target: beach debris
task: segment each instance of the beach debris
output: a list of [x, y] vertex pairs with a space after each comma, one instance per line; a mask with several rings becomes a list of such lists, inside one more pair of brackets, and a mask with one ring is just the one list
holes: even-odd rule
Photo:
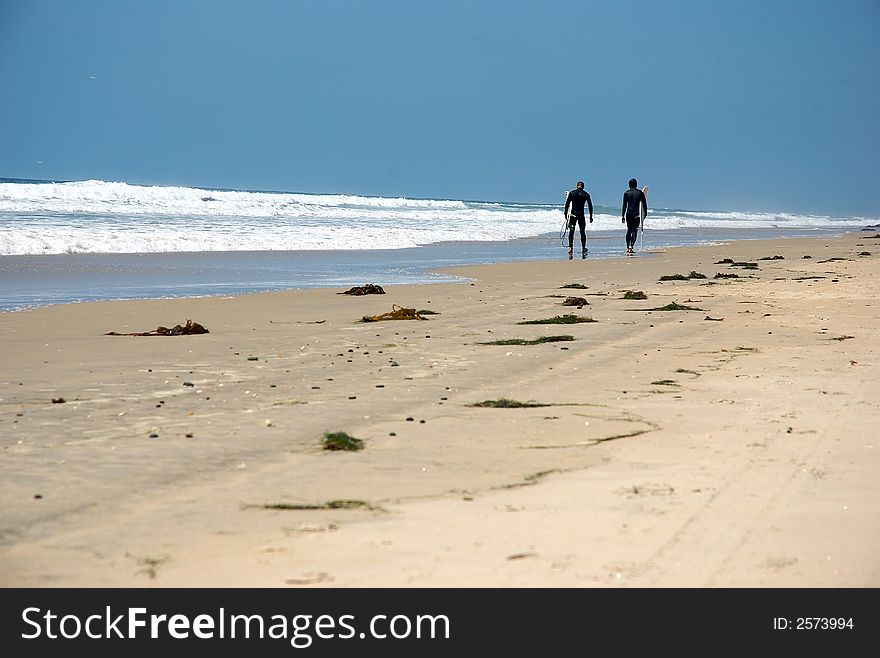
[[716, 273], [714, 277], [716, 279], [729, 279], [740, 278], [738, 274], [734, 273]]
[[675, 386], [679, 386], [680, 385], [673, 380], [667, 379], [662, 379], [664, 380], [659, 380], [651, 382], [652, 385]]
[[589, 287], [585, 285], [578, 283], [569, 283], [559, 287], [562, 289], [586, 289]]
[[365, 501], [352, 499], [339, 499], [337, 500], [331, 500], [324, 503], [316, 504], [284, 503], [265, 504], [257, 507], [269, 510], [334, 510], [357, 509], [364, 509], [372, 511], [384, 511], [381, 507], [375, 506]]
[[704, 320], [709, 321], [722, 321], [725, 319], [723, 318], [714, 318], [707, 315], [704, 319]]
[[716, 262], [715, 264], [732, 264], [734, 263], [733, 259], [729, 258], [726, 258]]
[[477, 343], [483, 345], [534, 345], [552, 342], [566, 342], [575, 340], [573, 336], [569, 335], [559, 335], [557, 336], [549, 336], [539, 337], [532, 340], [524, 339], [506, 339], [487, 342]]
[[521, 553], [517, 553], [506, 556], [506, 560], [510, 561], [529, 558], [536, 557], [537, 554], [533, 552], [525, 552]]
[[771, 257], [763, 257], [758, 260], [783, 260], [784, 256], [779, 255], [775, 255]]
[[311, 585], [323, 582], [332, 581], [335, 579], [326, 572], [311, 572], [301, 577], [293, 578], [289, 578], [285, 580], [285, 584], [290, 585]]
[[391, 312], [372, 316], [363, 316], [361, 322], [373, 322], [389, 320], [428, 320], [415, 310], [415, 308], [409, 308], [403, 307], [393, 304]]
[[52, 398], [51, 401], [54, 404], [66, 403], [66, 401], [63, 397], [59, 397], [57, 398]]
[[416, 313], [419, 315], [439, 315], [442, 313], [434, 311], [430, 310], [418, 310]]
[[528, 408], [547, 407], [552, 405], [545, 403], [540, 403], [532, 401], [524, 402], [514, 400], [505, 398], [500, 398], [496, 400], [486, 400], [482, 402], [474, 403], [466, 406], [482, 408]]
[[550, 318], [518, 322], [517, 324], [522, 325], [553, 324], [566, 324], [587, 323], [598, 322], [591, 317], [583, 317], [572, 314], [566, 314], [568, 315], [556, 316]]
[[866, 251], [859, 252], [858, 256], [870, 256], [871, 254], [872, 253], [867, 251]]
[[692, 270], [688, 275], [675, 274], [673, 275], [665, 275], [661, 276], [659, 280], [662, 281], [691, 280], [689, 279], [706, 279], [707, 277], [703, 274]]
[[323, 449], [334, 451], [357, 451], [363, 449], [364, 445], [363, 440], [355, 438], [345, 432], [326, 432], [322, 440]]
[[700, 311], [704, 311], [704, 309], [683, 305], [681, 305], [674, 301], [671, 303], [664, 306], [651, 309], [646, 309], [652, 311], [693, 311], [691, 310]]
[[562, 304], [564, 306], [575, 306], [579, 308], [585, 305], [589, 305], [586, 299], [582, 297], [566, 297]]
[[358, 296], [374, 294], [386, 294], [384, 290], [381, 286], [372, 283], [361, 286], [356, 286], [342, 292], [336, 294], [344, 294]]
[[171, 328], [162, 326], [158, 326], [155, 330], [143, 332], [122, 333], [114, 332], [109, 332], [103, 335], [120, 336], [170, 336], [189, 335], [206, 334], [210, 332], [202, 325], [187, 318], [185, 325], [178, 324]]
[[643, 300], [647, 299], [647, 295], [642, 291], [638, 291], [626, 290], [622, 298], [620, 299], [629, 300]]
[[851, 335], [843, 335], [841, 336], [832, 338], [831, 340], [834, 340], [842, 342], [842, 341], [850, 339], [854, 339], [855, 337]]
[[740, 267], [746, 269], [754, 270], [755, 269], [759, 269], [757, 263], [751, 262], [734, 262], [730, 263], [731, 267]]

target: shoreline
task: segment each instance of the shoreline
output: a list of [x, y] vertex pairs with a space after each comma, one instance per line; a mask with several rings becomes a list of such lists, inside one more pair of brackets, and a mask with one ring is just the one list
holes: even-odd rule
[[[879, 537], [877, 455], [870, 432], [879, 418], [875, 369], [879, 241], [859, 232], [836, 237], [794, 238], [669, 249], [650, 258], [532, 261], [455, 267], [474, 282], [387, 286], [385, 296], [349, 297], [329, 288], [215, 297], [81, 303], [0, 314], [5, 371], [0, 391], [4, 499], [11, 503], [0, 519], [2, 586], [877, 586], [880, 564], [871, 548]], [[144, 331], [189, 320], [208, 326], [208, 335], [167, 338], [107, 337], [102, 333]], [[390, 311], [393, 304], [437, 311], [425, 322], [356, 323], [363, 316]], [[367, 441], [361, 452], [333, 453], [320, 449], [322, 433], [339, 429]], [[495, 338], [530, 338], [570, 333], [575, 341], [528, 346], [479, 345]], [[593, 317], [597, 322], [563, 326], [515, 324], [567, 313]], [[479, 408], [468, 405], [502, 398], [553, 405], [518, 409]], [[694, 271], [709, 278], [660, 283], [659, 276]], [[585, 296], [584, 308], [562, 307], [556, 294]], [[648, 311], [672, 302], [704, 309], [699, 311]], [[716, 263], [723, 258], [757, 263], [757, 271]], [[647, 301], [621, 301], [625, 289], [644, 290]], [[582, 291], [559, 288], [570, 281], [589, 286]], [[713, 280], [715, 272], [739, 277]]]
[[[510, 262], [565, 259], [565, 250], [554, 232], [538, 236], [498, 242], [447, 242], [390, 250], [340, 250], [225, 252], [184, 252], [14, 255], [0, 256], [0, 313], [62, 303], [98, 301], [193, 298], [359, 285], [381, 281], [388, 285], [455, 282], [456, 272], [436, 273], [444, 268]], [[801, 237], [832, 237], [847, 233], [835, 229], [763, 229], [746, 232], [741, 229], [647, 230], [648, 245], [640, 256], [678, 246], [695, 246], [751, 239], [797, 239]], [[590, 229], [588, 239], [591, 259], [625, 258], [621, 232]]]

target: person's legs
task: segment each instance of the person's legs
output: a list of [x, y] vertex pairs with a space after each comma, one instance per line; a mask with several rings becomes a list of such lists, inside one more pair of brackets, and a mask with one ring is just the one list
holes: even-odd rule
[[582, 246], [582, 250], [584, 257], [587, 251], [586, 242], [586, 232], [585, 230], [586, 222], [585, 218], [578, 218], [578, 223], [579, 227]]
[[632, 220], [627, 219], [627, 230], [626, 239], [627, 251], [629, 252], [633, 251], [637, 237], [638, 228], [640, 222], [638, 217]]

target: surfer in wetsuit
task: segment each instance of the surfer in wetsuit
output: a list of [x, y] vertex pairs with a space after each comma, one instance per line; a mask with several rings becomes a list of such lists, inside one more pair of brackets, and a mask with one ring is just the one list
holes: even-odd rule
[[647, 200], [644, 193], [637, 188], [637, 179], [633, 178], [629, 180], [629, 189], [624, 193], [622, 209], [622, 222], [627, 224], [626, 242], [627, 254], [633, 254], [638, 233], [642, 220], [641, 206], [644, 204], [644, 214], [646, 217], [648, 211]]
[[568, 256], [570, 260], [573, 258], [573, 243], [575, 227], [576, 222], [579, 227], [582, 246], [582, 258], [586, 258], [587, 254], [585, 224], [585, 203], [589, 209], [589, 222], [593, 223], [593, 208], [591, 198], [584, 188], [584, 183], [581, 181], [576, 184], [576, 189], [567, 193], [564, 214], [568, 218], [569, 238], [569, 245]]

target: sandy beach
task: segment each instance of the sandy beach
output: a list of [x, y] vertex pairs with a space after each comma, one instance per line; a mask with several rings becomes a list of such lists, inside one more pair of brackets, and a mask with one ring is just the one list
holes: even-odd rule
[[[472, 283], [386, 286], [387, 294], [355, 297], [324, 289], [210, 298], [82, 303], [0, 314], [0, 457], [1, 461], [0, 586], [511, 587], [875, 587], [880, 585], [880, 380], [878, 373], [880, 239], [871, 231], [833, 238], [752, 241], [673, 249], [628, 259], [535, 261], [453, 269]], [[184, 323], [188, 318], [210, 329], [206, 335], [166, 337], [106, 336]], [[363, 316], [390, 312], [393, 305], [435, 312], [425, 321], [359, 322]], [[365, 441], [360, 451], [325, 451], [323, 433], [340, 431]], [[526, 345], [490, 345], [485, 342], [563, 335], [574, 340]], [[595, 320], [576, 324], [517, 324], [567, 314]], [[544, 405], [497, 409], [472, 405], [502, 399]], [[583, 307], [561, 305], [570, 295], [584, 298]], [[706, 276], [661, 282], [662, 275]], [[623, 299], [626, 291], [643, 292], [646, 299]], [[655, 310], [673, 303], [696, 310]]]

